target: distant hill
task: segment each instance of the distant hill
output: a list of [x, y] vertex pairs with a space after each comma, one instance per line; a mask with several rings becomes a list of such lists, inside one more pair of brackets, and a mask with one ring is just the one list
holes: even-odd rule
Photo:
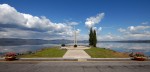
[[0, 44], [1, 46], [5, 46], [8, 45], [6, 46], [19, 45], [35, 45], [40, 44], [49, 43], [47, 41], [39, 39], [24, 39], [10, 38], [1, 38], [0, 40]]
[[48, 40], [49, 43], [56, 44], [64, 44], [73, 43], [75, 41], [71, 40], [61, 39], [57, 39], [55, 40]]
[[101, 42], [112, 42], [125, 43], [150, 43], [150, 40], [124, 40], [122, 41], [98, 41]]
[[61, 39], [55, 40], [49, 40], [35, 39], [26, 39], [12, 38], [0, 38], [0, 46], [9, 46], [22, 45], [35, 45], [48, 44], [59, 44], [66, 43], [64, 44], [69, 43], [73, 42], [74, 41]]
[[[150, 40], [124, 40], [120, 41], [98, 41], [98, 43], [106, 43], [110, 42], [111, 44], [111, 42], [116, 43], [150, 43]], [[88, 43], [90, 41], [86, 40], [82, 40], [84, 41], [78, 41], [78, 43]]]
[[[12, 38], [0, 38], [0, 46], [8, 46], [23, 45], [34, 45], [49, 44], [65, 44], [72, 43], [75, 41], [71, 40], [59, 39], [52, 40], [48, 40], [36, 39], [26, 39]], [[113, 42], [114, 44], [114, 42], [118, 43], [116, 42], [121, 43], [150, 43], [150, 40], [127, 40], [125, 41], [97, 41], [100, 42], [104, 43], [109, 42]], [[78, 43], [88, 43], [88, 40], [81, 40], [83, 41], [78, 41]]]

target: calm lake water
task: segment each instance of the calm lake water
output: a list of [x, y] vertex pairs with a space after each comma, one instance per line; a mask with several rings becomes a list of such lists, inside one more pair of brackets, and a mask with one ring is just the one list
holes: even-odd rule
[[[149, 56], [150, 56], [150, 43], [97, 43], [97, 47], [100, 47], [114, 50], [120, 52], [128, 52], [128, 53], [133, 51], [134, 52], [142, 52]], [[30, 51], [34, 51], [32, 52], [39, 50], [43, 48], [55, 46], [59, 46], [62, 44], [44, 44], [42, 45], [26, 45], [12, 46], [0, 46], [0, 54], [2, 54], [8, 52], [9, 52], [24, 53]], [[77, 45], [88, 45], [88, 43], [80, 43]], [[74, 45], [72, 44], [67, 44], [70, 45]]]

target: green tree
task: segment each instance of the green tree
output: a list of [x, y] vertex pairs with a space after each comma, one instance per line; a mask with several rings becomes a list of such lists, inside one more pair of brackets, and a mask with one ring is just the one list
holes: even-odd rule
[[93, 37], [93, 46], [96, 47], [97, 41], [96, 30], [94, 30]]
[[92, 39], [93, 41], [93, 32], [92, 27], [91, 27], [89, 35], [89, 45], [92, 46], [93, 44]]

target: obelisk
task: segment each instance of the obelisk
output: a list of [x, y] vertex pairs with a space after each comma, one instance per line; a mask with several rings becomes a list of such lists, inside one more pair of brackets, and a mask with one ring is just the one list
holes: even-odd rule
[[75, 25], [74, 27], [74, 45], [77, 45], [77, 39], [76, 35], [78, 34], [76, 34]]

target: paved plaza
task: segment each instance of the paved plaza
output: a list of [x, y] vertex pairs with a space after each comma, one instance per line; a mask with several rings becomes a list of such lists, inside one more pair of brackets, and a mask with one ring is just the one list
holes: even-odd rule
[[89, 49], [89, 47], [81, 46], [79, 46], [75, 48], [72, 46], [68, 47], [66, 47], [67, 51], [63, 57], [64, 58], [92, 58], [83, 50], [88, 49]]
[[83, 50], [67, 50], [67, 51], [63, 57], [64, 58], [92, 58]]

